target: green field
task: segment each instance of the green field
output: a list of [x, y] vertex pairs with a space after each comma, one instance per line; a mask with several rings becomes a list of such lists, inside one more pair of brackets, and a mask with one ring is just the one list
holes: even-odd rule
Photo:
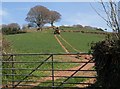
[[49, 53], [60, 52], [64, 52], [64, 51], [57, 42], [52, 33], [38, 32], [34, 32], [32, 33], [28, 33], [24, 34], [10, 35], [5, 37], [11, 42], [13, 51], [15, 53]]
[[[9, 35], [5, 36], [5, 38], [6, 38], [11, 42], [12, 46], [12, 52], [15, 53], [64, 53], [64, 51], [58, 43], [54, 37], [54, 35], [52, 31], [46, 31], [46, 30], [42, 32], [32, 32], [23, 34]], [[96, 42], [104, 39], [105, 36], [104, 35], [94, 34], [89, 34], [77, 32], [62, 32], [61, 35], [63, 38], [75, 48], [81, 51], [87, 52], [90, 48], [91, 41], [92, 42]], [[67, 49], [71, 51], [69, 52], [75, 52], [75, 50], [73, 50], [70, 46], [66, 44], [60, 39], [66, 48], [69, 48]]]
[[[66, 41], [76, 49], [80, 51], [81, 52], [88, 52], [89, 49], [90, 51], [91, 45], [92, 42], [97, 42], [104, 39], [104, 35], [92, 34], [86, 34], [73, 32], [68, 33], [70, 32], [65, 32], [64, 34], [64, 31], [61, 35]], [[63, 44], [64, 44], [66, 48], [69, 48], [67, 49], [71, 51], [69, 52], [77, 52], [70, 47], [63, 41], [61, 40]]]
[[[8, 35], [3, 36], [10, 42], [12, 51], [10, 52], [13, 53], [66, 53], [57, 41], [54, 36], [53, 31], [53, 30], [48, 29], [50, 30], [43, 30], [42, 32], [38, 31], [38, 32], [33, 31], [26, 33], [22, 34]], [[94, 34], [90, 34], [77, 32], [61, 32], [60, 36], [61, 35], [71, 46], [69, 46], [66, 42], [57, 35], [57, 36], [61, 42], [70, 53], [79, 52], [70, 47], [72, 46], [81, 52], [87, 52], [90, 50], [90, 46], [91, 42], [97, 42], [103, 40], [105, 37], [105, 35]], [[28, 62], [32, 61], [34, 62], [32, 64], [28, 63], [29, 64], [15, 64], [14, 67], [17, 68], [35, 68], [40, 64], [34, 63], [36, 61], [41, 61], [45, 60], [48, 56], [43, 56], [37, 55], [39, 56], [19, 56], [14, 58], [15, 61], [19, 61], [21, 62], [28, 61]], [[74, 64], [74, 63], [66, 65], [67, 64], [54, 63], [54, 68], [57, 69], [66, 69], [73, 68], [77, 66], [79, 66], [79, 64]], [[51, 71], [45, 72], [46, 71], [41, 71], [37, 70], [31, 75], [37, 76], [50, 75], [51, 73]], [[71, 61], [69, 58], [61, 56], [56, 56], [55, 58], [54, 56], [54, 61], [59, 62], [68, 61], [66, 62]], [[30, 70], [18, 70], [18, 69], [14, 71], [15, 73], [20, 75], [24, 74], [28, 74], [32, 71]], [[42, 69], [51, 70], [51, 63], [45, 63], [39, 68]], [[30, 77], [26, 79], [29, 79], [34, 80], [42, 78], [40, 77]], [[5, 68], [10, 68], [11, 66], [11, 64], [9, 62], [8, 64], [6, 63], [4, 67]], [[21, 76], [16, 76], [15, 79], [22, 79], [25, 77]], [[10, 79], [13, 77], [5, 76], [4, 79]], [[9, 71], [2, 71], [5, 73], [11, 73], [10, 69]], [[78, 81], [76, 80], [71, 80], [74, 81]], [[51, 61], [51, 58], [50, 60], [47, 61]]]

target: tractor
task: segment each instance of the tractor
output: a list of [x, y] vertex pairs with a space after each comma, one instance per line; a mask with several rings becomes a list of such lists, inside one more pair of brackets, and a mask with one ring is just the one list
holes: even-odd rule
[[60, 34], [60, 31], [58, 27], [56, 29], [55, 27], [54, 34]]

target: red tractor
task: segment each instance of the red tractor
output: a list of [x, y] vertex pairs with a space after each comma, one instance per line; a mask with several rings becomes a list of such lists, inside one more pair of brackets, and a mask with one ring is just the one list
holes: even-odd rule
[[55, 29], [54, 34], [60, 34], [60, 31], [58, 27], [56, 28]]

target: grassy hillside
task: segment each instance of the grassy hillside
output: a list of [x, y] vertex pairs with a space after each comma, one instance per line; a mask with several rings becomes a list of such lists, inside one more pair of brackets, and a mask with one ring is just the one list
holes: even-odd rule
[[[64, 31], [61, 35], [67, 42], [68, 40], [68, 44], [69, 43], [75, 48], [80, 51], [84, 51], [87, 52], [90, 48], [92, 42], [97, 42], [104, 39], [105, 36], [104, 35], [92, 34], [85, 34], [73, 32], [67, 33], [68, 32], [64, 33]], [[75, 52], [75, 50], [71, 49], [70, 48], [72, 48], [67, 45], [65, 46], [69, 49], [70, 49], [70, 53], [71, 52]], [[65, 45], [65, 44], [63, 41], [64, 45]]]
[[[53, 32], [49, 30], [50, 31], [44, 30], [46, 31], [38, 32], [31, 32], [23, 34], [10, 35], [4, 36], [11, 42], [12, 46], [12, 49], [14, 53], [60, 53], [60, 52], [64, 53], [64, 51], [54, 37], [54, 36]], [[79, 32], [78, 33], [76, 32], [62, 32], [61, 35], [63, 38], [75, 48], [81, 51], [88, 51], [90, 49], [90, 45], [88, 45], [92, 42], [100, 41], [100, 40], [104, 39], [104, 35], [92, 34], [85, 34], [85, 33], [83, 34]], [[72, 49], [72, 48], [59, 38], [62, 42], [65, 47], [71, 52], [76, 52], [76, 51]]]
[[[10, 35], [5, 35], [5, 39], [6, 38], [10, 41], [12, 48], [12, 52], [15, 53], [62, 53], [60, 52], [65, 53], [65, 52], [59, 44], [55, 38], [52, 30], [45, 30], [41, 32], [32, 31], [27, 33], [22, 34]], [[62, 32], [61, 35], [63, 38], [75, 48], [78, 50], [82, 51], [86, 51], [87, 52], [90, 48], [89, 44], [93, 41], [95, 42], [104, 39], [104, 35], [90, 34], [82, 33], [78, 32]], [[35, 68], [40, 64], [38, 63], [34, 63], [36, 61], [41, 61], [45, 60], [48, 56], [43, 56], [37, 55], [39, 56], [18, 56], [14, 58], [15, 61], [19, 61], [21, 62], [28, 61], [28, 62], [32, 61], [33, 63], [28, 63], [24, 64], [18, 63], [13, 66], [16, 68]], [[79, 65], [80, 64], [69, 64], [67, 65], [63, 63], [63, 64], [58, 63], [54, 63], [54, 68], [59, 69], [65, 69], [72, 68]], [[55, 58], [54, 56], [54, 61], [61, 61], [59, 62], [68, 61], [72, 61], [69, 58], [61, 56], [56, 56]], [[38, 70], [34, 72], [33, 75], [37, 76], [50, 75], [51, 73], [49, 70], [48, 72], [42, 71], [38, 71]], [[28, 74], [32, 71], [30, 70], [20, 70], [18, 69], [14, 71], [15, 73], [20, 75], [24, 74]], [[65, 47], [70, 51], [68, 52], [77, 52], [74, 50], [67, 44], [58, 36], [57, 36]], [[51, 63], [45, 63], [39, 68], [42, 69], [51, 69]], [[15, 78], [16, 80], [25, 78], [23, 77], [25, 76], [16, 76]], [[41, 78], [39, 77], [30, 77], [27, 79], [31, 79], [36, 80]], [[4, 76], [3, 79], [11, 79], [11, 77], [9, 76]], [[6, 73], [11, 73], [11, 70], [5, 71], [7, 70], [2, 71]], [[6, 68], [9, 68], [8, 64], [7, 65], [7, 62], [5, 66], [2, 67]], [[47, 60], [50, 61], [52, 60]]]
[[57, 42], [52, 33], [40, 32], [31, 32], [33, 33], [19, 34], [6, 36], [7, 39], [11, 41], [13, 52], [22, 53], [42, 53], [40, 52], [44, 53], [48, 53], [59, 52], [64, 52], [64, 51]]

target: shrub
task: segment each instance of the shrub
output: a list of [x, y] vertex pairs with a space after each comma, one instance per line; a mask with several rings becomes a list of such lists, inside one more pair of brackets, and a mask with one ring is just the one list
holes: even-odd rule
[[119, 87], [120, 85], [120, 40], [104, 40], [106, 41], [99, 42], [93, 45], [92, 47], [94, 60], [95, 62], [95, 68], [97, 72], [97, 84], [100, 86], [105, 87], [105, 89], [109, 89], [111, 87]]
[[6, 35], [12, 34], [16, 34], [25, 33], [27, 32], [22, 30], [18, 30], [14, 28], [12, 29], [2, 29], [2, 33]]
[[11, 23], [7, 25], [4, 25], [3, 23], [2, 28], [2, 33], [7, 35], [12, 34], [25, 33], [25, 31], [21, 30], [20, 31], [20, 26], [16, 23]]

